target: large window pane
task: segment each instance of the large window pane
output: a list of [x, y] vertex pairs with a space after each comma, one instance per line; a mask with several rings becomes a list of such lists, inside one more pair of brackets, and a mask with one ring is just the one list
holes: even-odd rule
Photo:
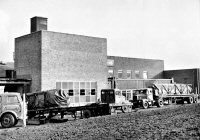
[[67, 82], [63, 82], [62, 85], [62, 89], [68, 89], [68, 83]]
[[90, 100], [91, 98], [90, 102], [96, 102], [96, 96], [89, 96], [91, 97]]
[[74, 87], [75, 89], [79, 89], [79, 82], [74, 82]]
[[79, 96], [80, 94], [79, 93], [79, 89], [75, 89], [74, 91], [74, 95]]
[[89, 95], [90, 95], [90, 89], [86, 89], [85, 91], [86, 93], [84, 94]]
[[61, 82], [56, 82], [56, 89], [61, 89]]
[[75, 96], [75, 103], [78, 103], [79, 101], [79, 96]]
[[91, 88], [93, 89], [97, 89], [97, 82], [91, 82]]
[[90, 87], [90, 82], [86, 82], [86, 88], [89, 89]]
[[90, 102], [90, 96], [86, 96], [86, 102]]
[[68, 82], [68, 89], [73, 89], [73, 82]]
[[74, 103], [75, 101], [74, 102], [74, 97], [72, 96], [70, 96], [70, 103]]
[[85, 82], [80, 82], [80, 89], [85, 89]]
[[80, 102], [86, 102], [86, 96], [80, 96]]

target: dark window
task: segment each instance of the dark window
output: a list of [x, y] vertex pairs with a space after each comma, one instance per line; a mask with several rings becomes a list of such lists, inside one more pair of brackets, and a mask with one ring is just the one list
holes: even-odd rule
[[122, 70], [118, 70], [118, 78], [122, 78]]
[[140, 71], [135, 71], [135, 76], [136, 78], [140, 78]]
[[73, 96], [73, 90], [68, 90], [68, 92], [69, 96]]
[[91, 89], [91, 95], [96, 95], [96, 90], [95, 89]]
[[85, 89], [80, 89], [80, 95], [85, 95]]
[[131, 70], [127, 70], [127, 79], [131, 79]]

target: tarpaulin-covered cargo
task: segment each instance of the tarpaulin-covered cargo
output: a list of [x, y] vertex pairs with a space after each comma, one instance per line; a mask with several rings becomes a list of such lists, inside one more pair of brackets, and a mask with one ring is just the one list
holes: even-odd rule
[[42, 91], [41, 92], [31, 93], [26, 94], [26, 96], [28, 103], [28, 109], [37, 109], [41, 108], [58, 107], [68, 107], [70, 103], [69, 95], [63, 91], [61, 93], [61, 90], [55, 89], [52, 90]]
[[153, 84], [153, 87], [158, 89], [159, 94], [162, 94], [163, 96], [167, 95], [165, 96], [170, 95], [187, 95], [192, 94], [192, 89], [191, 85], [185, 84]]

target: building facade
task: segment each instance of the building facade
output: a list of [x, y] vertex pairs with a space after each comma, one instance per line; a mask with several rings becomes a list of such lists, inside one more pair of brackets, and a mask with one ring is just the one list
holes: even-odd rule
[[108, 56], [107, 64], [108, 68], [108, 73], [109, 77], [114, 77], [120, 79], [159, 79], [163, 78], [164, 65], [164, 61], [162, 60], [151, 59], [133, 58], [124, 57], [112, 56]]
[[[96, 100], [100, 98], [100, 89], [108, 88], [107, 87], [107, 40], [104, 38], [91, 37], [79, 35], [70, 34], [47, 31], [45, 26], [43, 31], [40, 26], [39, 31], [32, 30], [37, 28], [33, 28], [34, 25], [32, 25], [31, 34], [26, 35], [15, 39], [15, 69], [17, 73], [17, 77], [30, 78], [32, 79], [31, 92], [53, 89], [61, 89], [69, 94], [71, 99], [71, 103], [90, 102], [96, 102]], [[47, 20], [46, 18], [34, 17], [38, 20]], [[31, 20], [35, 22], [35, 20]]]

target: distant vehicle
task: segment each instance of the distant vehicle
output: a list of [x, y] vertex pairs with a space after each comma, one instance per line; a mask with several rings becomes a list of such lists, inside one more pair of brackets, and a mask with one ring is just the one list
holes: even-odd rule
[[151, 106], [154, 106], [161, 107], [165, 104], [163, 103], [166, 102], [169, 104], [173, 103], [182, 104], [186, 101], [190, 104], [195, 103], [197, 103], [198, 98], [198, 94], [194, 93], [192, 89], [191, 85], [185, 84], [154, 84], [149, 88], [137, 89], [133, 90], [133, 94], [131, 102], [133, 103], [133, 107], [136, 107], [141, 106], [145, 109]]

